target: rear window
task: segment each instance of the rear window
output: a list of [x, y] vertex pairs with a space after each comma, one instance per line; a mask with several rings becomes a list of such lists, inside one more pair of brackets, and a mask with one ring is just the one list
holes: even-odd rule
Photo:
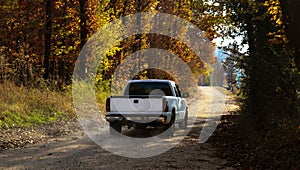
[[133, 83], [130, 83], [127, 87], [125, 91], [125, 95], [156, 95], [169, 96], [173, 96], [171, 91], [170, 86], [168, 83], [152, 82], [137, 82]]

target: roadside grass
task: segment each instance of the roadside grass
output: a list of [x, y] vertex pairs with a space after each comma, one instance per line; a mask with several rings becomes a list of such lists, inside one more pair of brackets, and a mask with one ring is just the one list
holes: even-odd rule
[[17, 86], [13, 83], [9, 82], [5, 82], [0, 84], [0, 129], [5, 128], [18, 127], [27, 126], [31, 126], [43, 123], [50, 123], [54, 121], [62, 120], [66, 120], [76, 117], [72, 106], [72, 99], [71, 92], [67, 90], [64, 92], [60, 92], [54, 91], [44, 87], [42, 88], [29, 88], [22, 86]]
[[227, 91], [224, 87], [216, 86], [212, 86], [222, 94], [224, 95], [228, 95], [229, 94], [228, 89]]
[[212, 86], [222, 94], [229, 96], [237, 96], [239, 92], [234, 93], [236, 94], [232, 93], [229, 89], [228, 91], [225, 87], [216, 86]]

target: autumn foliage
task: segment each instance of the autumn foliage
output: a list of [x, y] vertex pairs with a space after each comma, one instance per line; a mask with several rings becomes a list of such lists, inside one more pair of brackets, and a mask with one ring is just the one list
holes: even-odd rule
[[[217, 37], [236, 38], [242, 37], [241, 45], [247, 46], [246, 52], [241, 53], [241, 46], [234, 42], [223, 48], [236, 56], [235, 61], [243, 74], [243, 81], [240, 96], [242, 106], [241, 113], [241, 129], [251, 145], [264, 161], [271, 161], [276, 154], [275, 167], [288, 168], [293, 168], [295, 159], [288, 159], [289, 154], [295, 157], [300, 155], [289, 150], [285, 152], [286, 147], [292, 145], [299, 150], [299, 98], [300, 80], [299, 33], [299, 5], [298, 1], [286, 0], [273, 0], [269, 1], [261, 0], [222, 0], [200, 1], [180, 0], [176, 1], [162, 0], [130, 0], [119, 1], [115, 0], [12, 0], [0, 2], [0, 82], [14, 88], [18, 87], [22, 90], [11, 90], [17, 93], [24, 93], [24, 88], [34, 87], [42, 92], [37, 94], [48, 95], [43, 93], [46, 88], [51, 95], [52, 91], [68, 91], [72, 82], [72, 76], [75, 64], [79, 63], [82, 71], [79, 76], [83, 79], [89, 76], [85, 68], [95, 60], [91, 55], [87, 55], [77, 60], [79, 54], [85, 43], [101, 28], [113, 20], [132, 14], [140, 12], [157, 12], [166, 13], [178, 16], [191, 22], [205, 33], [207, 39], [212, 40]], [[211, 65], [215, 64], [214, 51], [214, 46], [206, 46], [201, 53], [201, 58], [205, 58], [205, 61], [201, 60], [184, 43], [166, 36], [151, 34], [139, 34], [129, 37], [117, 44], [105, 55], [100, 63], [95, 80], [95, 84], [98, 91], [105, 92], [100, 101], [104, 102], [115, 72], [119, 71], [118, 66], [131, 54], [144, 49], [155, 48], [166, 50], [175, 55], [188, 66], [194, 76], [195, 83], [201, 76], [209, 77], [213, 70]], [[137, 74], [130, 75], [133, 79], [148, 78], [158, 78], [178, 80], [183, 80], [185, 75], [175, 76], [158, 69], [149, 69], [145, 67], [145, 61], [132, 62], [130, 66], [135, 69]], [[9, 109], [0, 109], [0, 121], [4, 120], [3, 116]], [[22, 96], [23, 100], [31, 100], [26, 96]], [[20, 112], [14, 108], [11, 112]]]

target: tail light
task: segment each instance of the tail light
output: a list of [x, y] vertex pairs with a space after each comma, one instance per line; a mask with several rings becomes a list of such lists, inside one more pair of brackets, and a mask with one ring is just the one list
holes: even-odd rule
[[106, 112], [110, 112], [110, 98], [107, 98], [106, 101]]
[[168, 112], [169, 110], [168, 102], [165, 97], [164, 99], [163, 97], [163, 112]]

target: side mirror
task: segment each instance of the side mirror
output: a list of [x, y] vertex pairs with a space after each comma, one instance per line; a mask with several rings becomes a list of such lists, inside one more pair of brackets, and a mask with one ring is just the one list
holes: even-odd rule
[[183, 98], [187, 98], [191, 96], [190, 95], [188, 92], [183, 92], [182, 96]]

